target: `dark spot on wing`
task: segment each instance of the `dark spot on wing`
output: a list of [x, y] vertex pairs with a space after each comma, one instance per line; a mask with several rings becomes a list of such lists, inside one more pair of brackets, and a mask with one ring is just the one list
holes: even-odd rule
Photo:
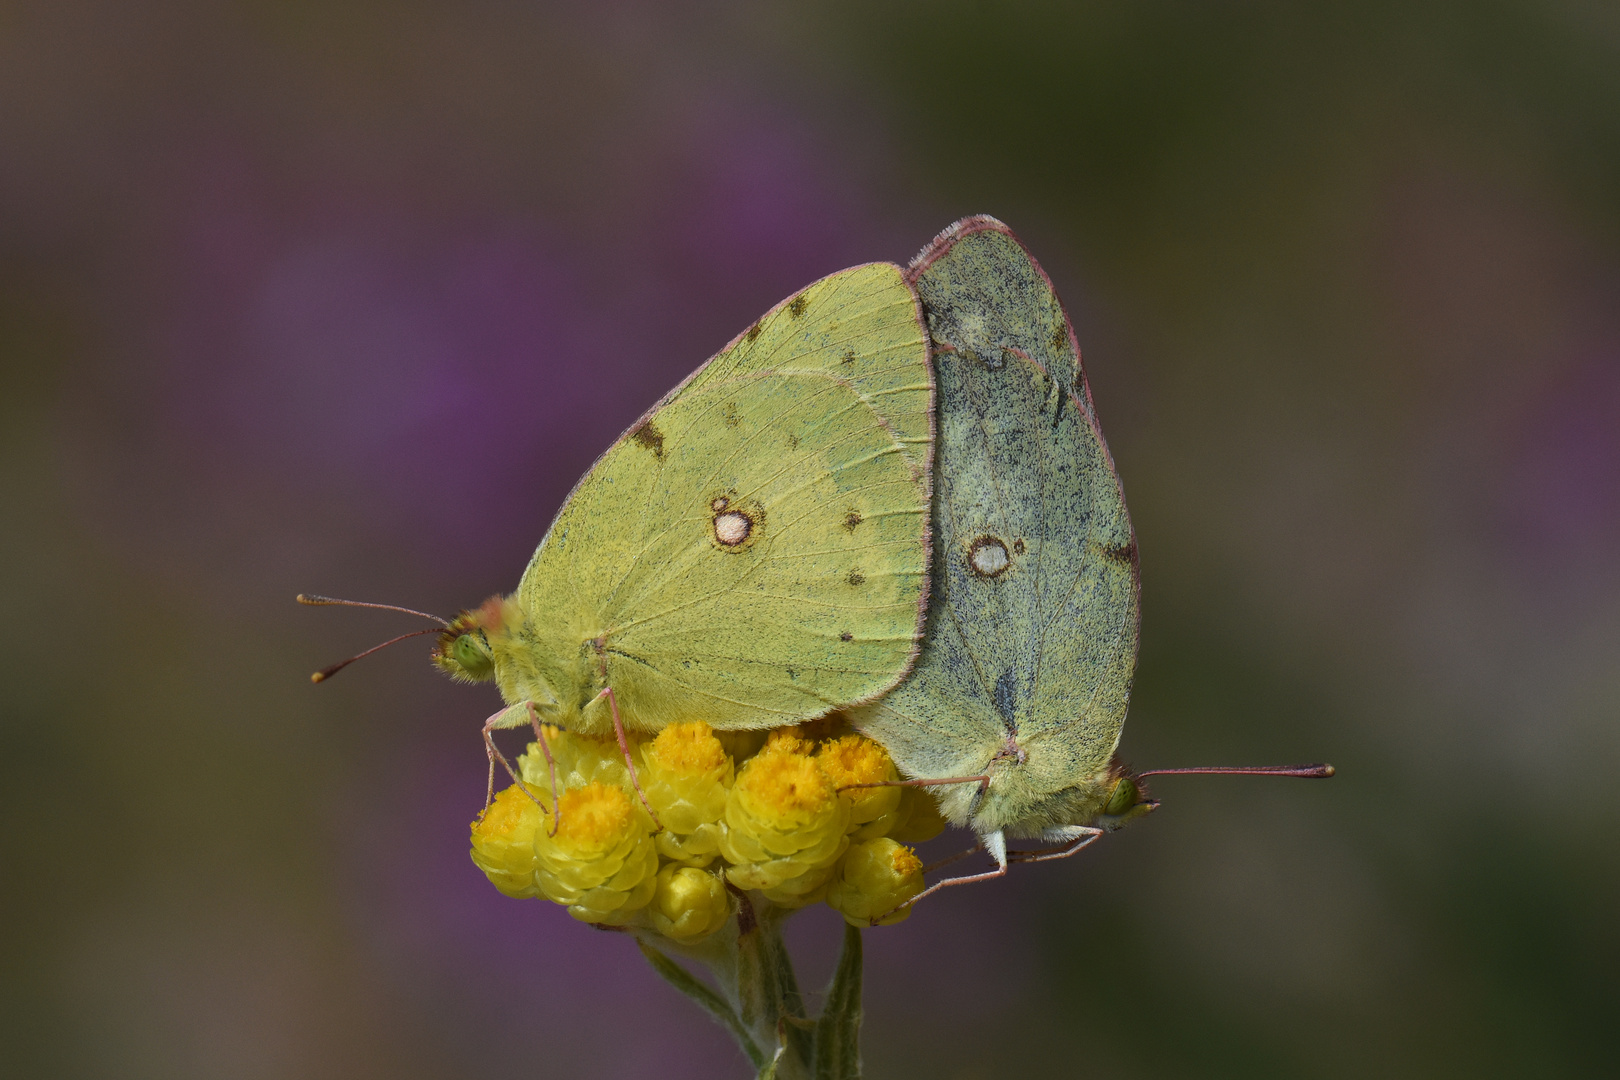
[[1025, 541], [1021, 538], [1014, 541], [1013, 550], [1015, 554], [1024, 554], [1026, 551]]
[[853, 348], [846, 348], [841, 359], [841, 363], [845, 365], [852, 365], [855, 361], [856, 357]]
[[1063, 352], [1068, 344], [1068, 336], [1067, 327], [1061, 316], [1061, 312], [1058, 312], [1058, 320], [1053, 324], [1050, 340], [1050, 346], [1053, 351], [1059, 353]]
[[846, 577], [847, 583], [852, 586], [859, 586], [865, 583], [866, 577], [857, 569], [851, 569]]
[[664, 437], [660, 430], [650, 420], [637, 427], [631, 434], [631, 439], [639, 445], [652, 451], [655, 457], [661, 461], [664, 457]]
[[797, 449], [800, 444], [800, 437], [794, 434], [789, 434], [787, 437], [787, 441], [790, 449]]
[[856, 527], [863, 522], [863, 516], [857, 511], [851, 510], [845, 516], [842, 523], [844, 528], [848, 531], [853, 532]]
[[1003, 671], [997, 679], [994, 690], [994, 697], [997, 710], [1010, 729], [1016, 730], [1015, 715], [1017, 704], [1017, 693], [1015, 677], [1011, 668]]
[[748, 343], [754, 342], [758, 337], [762, 330], [762, 321], [757, 321], [749, 327], [744, 336], [744, 340]]
[[840, 634], [840, 640], [846, 642], [852, 641], [853, 637], [852, 633], [848, 631], [845, 631]]
[[808, 304], [808, 300], [806, 294], [801, 294], [788, 304], [788, 311], [791, 316], [795, 318], [801, 317], [806, 311]]
[[740, 423], [740, 419], [735, 402], [728, 402], [723, 409], [723, 415], [724, 421], [728, 427], [737, 427]]
[[1122, 546], [1106, 545], [1100, 547], [1101, 553], [1108, 559], [1129, 565], [1134, 562], [1137, 552], [1136, 544], [1133, 538], [1128, 544]]

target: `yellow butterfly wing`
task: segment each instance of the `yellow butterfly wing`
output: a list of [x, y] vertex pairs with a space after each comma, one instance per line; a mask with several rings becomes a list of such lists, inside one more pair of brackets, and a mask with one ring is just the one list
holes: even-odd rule
[[533, 700], [563, 724], [600, 732], [611, 723], [599, 691], [611, 686], [628, 726], [646, 728], [696, 718], [721, 728], [774, 727], [875, 698], [902, 679], [915, 652], [927, 584], [927, 527], [933, 381], [918, 306], [898, 267], [875, 263], [828, 277], [779, 306], [665, 398], [599, 459], [571, 494], [525, 572], [516, 596], [524, 621], [498, 653], [497, 676], [508, 701]]

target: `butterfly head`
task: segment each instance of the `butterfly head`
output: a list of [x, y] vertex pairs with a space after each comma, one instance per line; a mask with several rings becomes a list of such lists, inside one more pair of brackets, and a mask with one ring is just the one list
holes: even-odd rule
[[491, 639], [507, 632], [512, 619], [512, 604], [501, 596], [492, 597], [477, 608], [459, 613], [441, 633], [432, 655], [433, 662], [442, 670], [458, 681], [475, 682], [489, 681], [495, 677], [495, 659]]
[[1115, 774], [1111, 791], [1095, 822], [1098, 826], [1111, 830], [1118, 829], [1131, 820], [1154, 810], [1160, 804], [1149, 797], [1145, 789], [1117, 760], [1111, 764], [1110, 771]]
[[982, 834], [1000, 830], [1013, 837], [1043, 836], [1053, 829], [1074, 826], [1093, 826], [1113, 831], [1159, 806], [1117, 756], [1101, 767], [1076, 776], [1072, 760], [1065, 755], [1042, 754], [1038, 745], [1019, 757], [1009, 756], [991, 763], [989, 789], [971, 813], [973, 827]]

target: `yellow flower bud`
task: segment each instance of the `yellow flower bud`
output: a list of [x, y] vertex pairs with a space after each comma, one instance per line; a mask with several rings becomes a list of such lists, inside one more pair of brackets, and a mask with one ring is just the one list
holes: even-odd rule
[[710, 934], [724, 925], [730, 914], [730, 901], [723, 878], [709, 871], [668, 863], [659, 872], [656, 879], [656, 892], [647, 913], [649, 924], [659, 933], [679, 941], [692, 941]]
[[735, 776], [732, 761], [708, 725], [700, 721], [667, 726], [644, 748], [639, 776], [648, 798], [665, 830], [654, 837], [661, 855], [692, 866], [705, 866], [717, 856], [728, 790]]
[[658, 858], [646, 816], [632, 804], [632, 797], [621, 786], [595, 782], [566, 792], [560, 799], [556, 836], [549, 836], [544, 828], [536, 832], [534, 842], [538, 865], [536, 878], [541, 891], [556, 903], [568, 905], [572, 916], [583, 921], [615, 924], [627, 921], [636, 910], [646, 906], [653, 896]]
[[[817, 760], [835, 788], [844, 788], [848, 785], [899, 780], [898, 775], [885, 749], [874, 741], [858, 734], [849, 734], [823, 744], [817, 755]], [[852, 839], [860, 842], [887, 834], [898, 818], [902, 789], [898, 787], [870, 787], [842, 791], [839, 797], [849, 801], [851, 808]]]
[[939, 811], [937, 800], [930, 788], [918, 787], [906, 787], [901, 789], [902, 794], [895, 824], [889, 829], [887, 835], [901, 843], [915, 844], [925, 842], [939, 835], [948, 824]]
[[836, 861], [847, 845], [848, 802], [838, 797], [830, 781], [812, 757], [786, 748], [787, 740], [778, 740], [776, 749], [768, 748], [744, 764], [731, 790], [725, 810], [726, 831], [720, 842], [720, 851], [731, 865], [727, 877], [740, 888], [763, 891], [766, 897], [783, 906], [802, 906], [818, 899]]
[[515, 785], [500, 792], [484, 814], [471, 825], [472, 859], [502, 893], [515, 898], [530, 898], [540, 895], [536, 880], [535, 834], [543, 828], [545, 820], [539, 806]]
[[826, 903], [840, 912], [851, 925], [866, 927], [876, 918], [879, 925], [888, 925], [905, 920], [913, 909], [899, 906], [924, 891], [923, 865], [912, 850], [885, 836], [852, 845], [827, 889]]

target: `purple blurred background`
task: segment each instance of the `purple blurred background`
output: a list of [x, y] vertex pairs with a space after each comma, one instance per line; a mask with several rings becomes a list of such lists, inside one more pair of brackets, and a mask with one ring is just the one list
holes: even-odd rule
[[[654, 977], [628, 942], [494, 892], [465, 856], [484, 777], [476, 730], [493, 692], [448, 685], [407, 644], [312, 690], [307, 672], [409, 626], [383, 613], [298, 610], [294, 592], [326, 592], [450, 612], [511, 587], [566, 490], [625, 424], [767, 307], [812, 279], [860, 261], [905, 259], [955, 217], [986, 211], [1009, 221], [1044, 262], [1068, 303], [1140, 536], [1145, 594], [1143, 657], [1124, 752], [1137, 766], [1333, 760], [1342, 774], [1329, 785], [1163, 778], [1161, 812], [1075, 860], [939, 896], [904, 925], [867, 934], [870, 1076], [1568, 1076], [1613, 1066], [1620, 954], [1620, 200], [1620, 19], [1604, 4], [926, 4], [112, 3], [0, 5], [0, 543], [6, 569], [0, 773], [0, 1072], [61, 1077], [744, 1076], [726, 1036]], [[838, 919], [820, 908], [793, 930], [808, 987], [830, 972]]]

